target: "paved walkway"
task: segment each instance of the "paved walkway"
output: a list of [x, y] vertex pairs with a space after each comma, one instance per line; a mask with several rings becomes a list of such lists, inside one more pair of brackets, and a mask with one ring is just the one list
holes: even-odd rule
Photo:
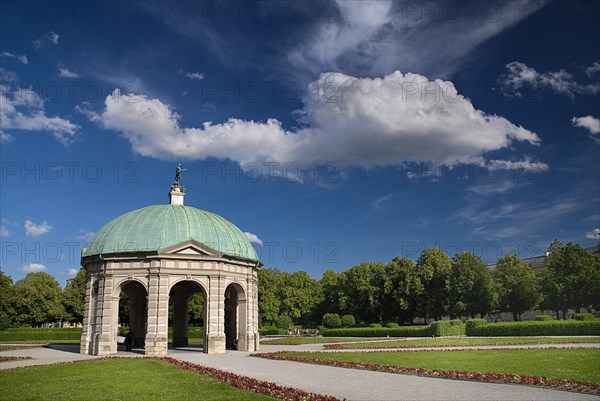
[[[232, 351], [219, 355], [207, 355], [193, 348], [184, 350], [175, 349], [168, 352], [171, 357], [227, 371], [313, 392], [332, 395], [342, 399], [355, 400], [519, 400], [527, 401], [548, 400], [590, 400], [599, 401], [600, 397], [528, 386], [442, 379], [340, 368], [284, 361], [278, 361], [252, 357], [248, 353]], [[35, 365], [94, 358], [96, 357], [78, 354], [78, 347], [71, 345], [54, 345], [50, 348], [35, 348], [2, 352], [2, 356], [17, 355], [30, 356], [35, 359], [0, 363], [0, 370], [20, 366]], [[323, 344], [313, 344], [298, 346], [262, 346], [261, 352], [273, 352], [286, 349], [301, 350], [320, 350]], [[142, 356], [141, 352], [119, 352], [119, 356]], [[576, 346], [588, 346], [591, 344], [579, 344]]]

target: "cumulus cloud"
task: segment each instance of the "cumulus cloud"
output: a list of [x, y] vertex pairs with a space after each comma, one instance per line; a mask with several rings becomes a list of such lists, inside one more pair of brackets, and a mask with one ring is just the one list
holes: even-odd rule
[[196, 71], [197, 72], [183, 72], [186, 77], [192, 80], [200, 80], [204, 79], [204, 74]]
[[58, 73], [59, 77], [70, 78], [79, 78], [80, 76], [79, 74], [75, 72], [63, 67], [59, 67], [58, 69]]
[[583, 84], [576, 82], [573, 78], [572, 74], [564, 70], [552, 71], [541, 73], [523, 63], [514, 61], [506, 65], [507, 72], [498, 79], [499, 83], [501, 87], [506, 94], [521, 97], [528, 91], [536, 92], [545, 90], [566, 96], [572, 99], [579, 94], [593, 94], [600, 93], [600, 83]]
[[24, 226], [27, 236], [35, 237], [40, 236], [48, 232], [54, 228], [45, 221], [40, 224], [36, 224], [30, 221], [31, 220], [26, 220]]
[[9, 231], [8, 230], [4, 225], [0, 226], [0, 237], [9, 237], [10, 235]]
[[244, 234], [252, 244], [253, 243], [263, 246], [263, 242], [257, 235], [250, 232], [244, 232]]
[[26, 65], [29, 62], [27, 56], [25, 55], [20, 55], [14, 54], [10, 52], [3, 52], [2, 51], [1, 56], [15, 59]]
[[88, 242], [90, 242], [93, 238], [95, 236], [96, 232], [85, 229], [80, 229], [76, 237], [77, 239], [82, 240]]
[[2, 106], [0, 109], [0, 129], [18, 129], [32, 131], [48, 131], [52, 133], [55, 138], [65, 145], [72, 143], [75, 138], [78, 126], [67, 119], [59, 117], [50, 117], [46, 116], [45, 111], [44, 101], [34, 90], [27, 88], [15, 88], [10, 85], [0, 84], [1, 89], [0, 94], [0, 103]]
[[33, 44], [36, 49], [39, 49], [46, 46], [47, 45], [51, 44], [55, 45], [59, 43], [59, 35], [55, 33], [56, 32], [50, 30], [39, 38], [33, 41]]
[[118, 89], [106, 98], [104, 110], [99, 113], [84, 111], [88, 117], [105, 128], [120, 131], [138, 154], [163, 159], [202, 159], [207, 157], [228, 158], [243, 165], [250, 162], [295, 163], [313, 165], [332, 163], [370, 168], [377, 166], [400, 165], [406, 162], [431, 162], [450, 165], [458, 163], [484, 164], [483, 153], [509, 147], [516, 142], [540, 143], [540, 138], [534, 133], [499, 116], [489, 115], [473, 106], [469, 100], [458, 93], [452, 82], [439, 80], [431, 81], [421, 75], [397, 71], [382, 78], [357, 78], [339, 73], [326, 73], [309, 85], [304, 107], [298, 114], [303, 127], [287, 131], [277, 119], [258, 122], [231, 118], [223, 123], [205, 122], [202, 127], [181, 127], [180, 117], [171, 106], [159, 100], [136, 94], [122, 95]]
[[37, 263], [29, 263], [22, 266], [21, 270], [28, 273], [46, 271], [47, 269], [45, 265]]
[[80, 269], [70, 268], [69, 267], [68, 273], [70, 277], [72, 277], [76, 276], [79, 270]]
[[600, 228], [596, 228], [591, 231], [586, 233], [586, 238], [595, 240], [600, 239]]

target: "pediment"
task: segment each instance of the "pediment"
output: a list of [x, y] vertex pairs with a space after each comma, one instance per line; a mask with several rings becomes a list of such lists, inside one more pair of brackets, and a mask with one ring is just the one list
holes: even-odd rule
[[180, 243], [168, 246], [163, 248], [158, 251], [159, 254], [168, 255], [196, 256], [214, 256], [219, 257], [223, 255], [221, 253], [205, 245], [193, 240], [187, 240]]

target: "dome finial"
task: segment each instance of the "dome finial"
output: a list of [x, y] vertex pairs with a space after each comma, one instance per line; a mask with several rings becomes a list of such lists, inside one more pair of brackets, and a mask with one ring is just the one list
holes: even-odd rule
[[181, 173], [187, 170], [181, 167], [181, 163], [179, 162], [176, 170], [174, 183], [172, 185], [169, 193], [170, 205], [183, 205], [183, 198], [185, 194], [185, 188], [180, 185], [181, 177]]

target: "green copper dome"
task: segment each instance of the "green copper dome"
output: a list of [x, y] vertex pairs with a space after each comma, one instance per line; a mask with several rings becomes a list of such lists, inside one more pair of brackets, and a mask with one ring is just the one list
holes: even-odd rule
[[180, 205], [157, 205], [146, 207], [129, 212], [107, 223], [95, 236], [86, 248], [82, 251], [82, 256], [116, 253], [154, 251], [191, 239], [229, 256], [258, 261], [258, 257], [255, 250], [240, 229], [230, 222], [222, 217], [213, 213], [193, 207]]

